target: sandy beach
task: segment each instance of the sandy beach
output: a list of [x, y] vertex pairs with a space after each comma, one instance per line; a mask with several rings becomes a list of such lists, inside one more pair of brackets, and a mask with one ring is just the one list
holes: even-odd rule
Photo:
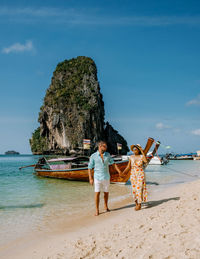
[[135, 212], [131, 197], [123, 201], [111, 204], [111, 213], [103, 213], [96, 217], [92, 216], [91, 213], [82, 217], [72, 219], [66, 223], [62, 222], [59, 229], [54, 229], [52, 221], [52, 231], [47, 233], [35, 233], [28, 238], [19, 240], [8, 246], [0, 249], [0, 258], [15, 259], [52, 259], [71, 258], [75, 259], [80, 258], [161, 258], [200, 258], [200, 180], [192, 182], [181, 184], [168, 188], [161, 192], [154, 192], [151, 196], [149, 202], [145, 205], [141, 211]]

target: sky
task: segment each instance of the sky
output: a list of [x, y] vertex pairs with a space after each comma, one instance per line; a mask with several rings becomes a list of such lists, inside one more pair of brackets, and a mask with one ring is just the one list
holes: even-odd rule
[[[162, 145], [160, 149], [161, 153], [167, 152], [184, 153], [200, 150], [200, 1], [175, 0], [171, 1], [147, 0], [139, 1], [129, 0], [81, 1], [77, 0], [41, 1], [4, 1], [0, 0], [0, 146], [0, 155], [9, 150], [15, 150], [27, 155], [31, 153], [29, 143], [32, 133], [39, 125], [37, 119], [47, 89], [50, 85], [52, 74], [59, 62], [79, 56], [89, 56], [95, 61], [98, 71], [98, 77], [105, 106], [105, 118], [127, 141], [129, 145], [139, 143], [144, 146], [149, 136], [161, 141]], [[170, 145], [170, 149], [165, 148]]]

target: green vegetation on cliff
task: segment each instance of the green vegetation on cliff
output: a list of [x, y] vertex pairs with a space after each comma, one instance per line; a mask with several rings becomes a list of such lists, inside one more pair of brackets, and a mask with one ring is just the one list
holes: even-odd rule
[[40, 127], [39, 127], [33, 132], [32, 137], [29, 141], [30, 141], [31, 149], [32, 152], [35, 153], [44, 153], [47, 149], [47, 140], [46, 138], [41, 136], [40, 133]]
[[[77, 105], [80, 110], [86, 110], [86, 111], [97, 108], [89, 102], [88, 98], [84, 94], [80, 94], [83, 90], [84, 92], [83, 83], [85, 83], [90, 91], [96, 95], [95, 90], [91, 81], [91, 76], [95, 75], [97, 72], [96, 66], [94, 62], [91, 58], [80, 56], [81, 57], [74, 58], [70, 60], [66, 60], [58, 64], [53, 74], [51, 86], [47, 89], [45, 98], [44, 99], [44, 104], [55, 108], [55, 111], [59, 112], [61, 107], [60, 108], [60, 104], [65, 103], [68, 107], [72, 105]], [[97, 80], [96, 75], [94, 78], [94, 80]], [[44, 107], [42, 105], [41, 109]]]

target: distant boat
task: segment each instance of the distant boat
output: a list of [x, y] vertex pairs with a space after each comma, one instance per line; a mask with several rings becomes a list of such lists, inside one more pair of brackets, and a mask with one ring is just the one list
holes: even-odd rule
[[[48, 161], [45, 157], [41, 158], [40, 158], [38, 162], [35, 166], [35, 171], [38, 176], [63, 179], [81, 181], [89, 181], [88, 167], [89, 157], [74, 157], [49, 159]], [[129, 178], [129, 174], [120, 177], [117, 171], [111, 166], [109, 167], [110, 175], [110, 181], [113, 183], [125, 183], [127, 182]], [[121, 171], [123, 171], [126, 167], [128, 163], [128, 160], [123, 160], [121, 161], [115, 161], [116, 165], [117, 164]]]
[[7, 151], [6, 150], [5, 155], [19, 155], [20, 153], [13, 150], [9, 150], [11, 151]]
[[198, 150], [196, 156], [193, 156], [193, 159], [196, 160], [200, 160], [200, 150]]
[[171, 154], [167, 154], [167, 158], [170, 160], [193, 160], [193, 157], [196, 156], [196, 153], [181, 154], [173, 154], [169, 153]]
[[195, 156], [194, 155], [193, 160], [200, 160], [200, 156]]
[[[165, 165], [170, 161], [166, 158], [168, 157], [164, 157], [154, 156], [150, 159], [149, 165]], [[152, 153], [150, 151], [147, 155], [148, 156], [146, 157], [151, 156]]]
[[169, 161], [169, 160], [165, 158], [161, 158], [156, 156], [154, 156], [149, 163], [149, 165], [166, 165]]
[[173, 158], [170, 159], [172, 160], [193, 160], [193, 156], [187, 155], [179, 155], [181, 156], [176, 156]]

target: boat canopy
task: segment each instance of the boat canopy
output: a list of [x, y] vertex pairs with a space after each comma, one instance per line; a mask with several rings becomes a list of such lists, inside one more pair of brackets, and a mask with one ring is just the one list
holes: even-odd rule
[[70, 157], [66, 158], [56, 158], [48, 160], [48, 162], [53, 162], [66, 161], [72, 161], [78, 158], [76, 157]]

